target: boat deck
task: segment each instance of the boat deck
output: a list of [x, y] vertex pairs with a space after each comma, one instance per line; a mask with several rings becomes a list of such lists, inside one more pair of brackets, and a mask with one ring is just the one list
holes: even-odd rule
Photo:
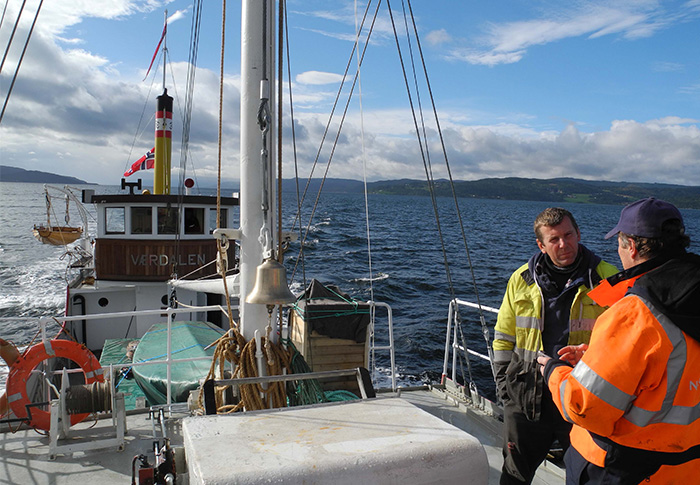
[[[74, 485], [77, 481], [105, 485], [130, 483], [132, 462], [135, 456], [143, 453], [153, 463], [153, 446], [154, 436], [161, 437], [161, 427], [151, 420], [148, 413], [130, 413], [127, 417], [127, 429], [125, 449], [120, 451], [113, 447], [101, 450], [78, 452], [68, 455], [58, 455], [54, 461], [49, 459], [49, 438], [34, 431], [24, 429], [14, 433], [0, 433], [0, 484], [29, 484]], [[467, 432], [477, 438], [485, 448], [489, 463], [489, 484], [497, 484], [502, 464], [499, 421], [484, 414], [456, 403], [442, 392], [426, 389], [416, 390], [402, 391], [398, 398], [407, 401], [433, 415]], [[71, 441], [113, 436], [112, 419], [102, 419], [95, 422], [83, 422], [71, 428]], [[533, 483], [537, 485], [564, 484], [564, 470], [552, 463], [541, 466]], [[173, 447], [177, 448], [183, 445], [181, 417], [187, 417], [187, 412], [173, 412], [173, 419], [166, 419], [165, 430]], [[177, 470], [187, 470], [182, 447], [176, 455]], [[178, 484], [189, 483], [187, 474], [178, 474]], [[236, 457], [236, 449], [231, 449], [231, 456]], [[231, 484], [236, 482], [235, 477], [231, 477]], [[383, 397], [379, 399], [394, 399], [394, 397]]]
[[[489, 464], [489, 485], [498, 485], [503, 461], [502, 452], [501, 421], [456, 401], [443, 392], [435, 390], [411, 390], [401, 393], [400, 397], [428, 412], [472, 435], [479, 440], [486, 452]], [[549, 461], [545, 461], [539, 468], [533, 481], [533, 485], [561, 485], [565, 483], [565, 471], [562, 465]]]

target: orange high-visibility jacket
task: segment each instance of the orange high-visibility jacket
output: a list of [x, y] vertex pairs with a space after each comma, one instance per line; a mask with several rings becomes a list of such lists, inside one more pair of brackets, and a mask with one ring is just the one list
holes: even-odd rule
[[[595, 323], [589, 347], [582, 359], [574, 368], [564, 365], [547, 366], [548, 384], [555, 402], [565, 419], [575, 424], [571, 434], [571, 444], [588, 461], [601, 467], [606, 467], [606, 452], [592, 434], [607, 440], [608, 445], [657, 452], [648, 456], [657, 457], [661, 460], [685, 458], [700, 447], [700, 342], [696, 332], [700, 332], [700, 257], [687, 255], [694, 258], [668, 262], [637, 278], [630, 292], [609, 308]], [[691, 483], [700, 471], [700, 459], [694, 459], [680, 466], [664, 466], [652, 479], [665, 472], [667, 484], [684, 479]], [[599, 304], [610, 304], [605, 295], [591, 295]], [[693, 332], [693, 337], [678, 327], [681, 326]]]

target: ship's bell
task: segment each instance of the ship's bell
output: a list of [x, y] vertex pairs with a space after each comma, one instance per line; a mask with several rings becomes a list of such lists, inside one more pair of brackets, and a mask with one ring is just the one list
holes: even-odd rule
[[257, 267], [256, 274], [256, 281], [253, 289], [246, 299], [246, 302], [256, 304], [264, 304], [270, 306], [279, 305], [295, 301], [296, 298], [287, 285], [286, 271], [284, 266], [275, 259], [270, 258], [265, 260], [262, 264]]

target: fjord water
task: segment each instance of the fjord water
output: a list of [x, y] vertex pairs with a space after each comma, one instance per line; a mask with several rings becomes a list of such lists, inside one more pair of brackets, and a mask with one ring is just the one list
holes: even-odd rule
[[[444, 353], [447, 306], [450, 299], [444, 260], [430, 197], [378, 195], [369, 194], [368, 203], [372, 274], [368, 268], [367, 228], [363, 195], [327, 193], [321, 196], [306, 238], [303, 266], [298, 264], [299, 242], [292, 243], [285, 256], [289, 276], [294, 275], [292, 291], [298, 295], [311, 278], [334, 285], [358, 300], [367, 301], [373, 295], [375, 301], [388, 303], [393, 309], [397, 372], [399, 385], [411, 385], [431, 380], [439, 381]], [[46, 222], [46, 208], [42, 185], [0, 183], [0, 337], [24, 345], [35, 335], [38, 316], [62, 314], [64, 308], [66, 264], [65, 248], [43, 245], [32, 236], [33, 225]], [[537, 250], [531, 223], [540, 211], [552, 204], [543, 202], [470, 199], [463, 198], [459, 203], [481, 304], [498, 308], [508, 277]], [[437, 198], [438, 212], [455, 297], [475, 302], [476, 295], [452, 198]], [[621, 206], [559, 203], [573, 213], [581, 229], [582, 243], [619, 268], [615, 239], [604, 241], [603, 236], [617, 222]], [[464, 310], [462, 314], [465, 336], [470, 347], [485, 355], [486, 351], [477, 312]], [[493, 396], [489, 367], [472, 357], [472, 374], [480, 390]], [[283, 216], [285, 231], [291, 228], [297, 205], [295, 193], [284, 193]], [[689, 235], [700, 239], [700, 210], [682, 210]], [[378, 351], [377, 360], [384, 373], [383, 383], [388, 384], [388, 354]], [[118, 193], [118, 187], [90, 186], [98, 193]], [[91, 237], [95, 232], [94, 207], [88, 205]], [[386, 332], [380, 327], [377, 332], [377, 343], [385, 344]], [[54, 204], [59, 223], [63, 223], [64, 207]], [[0, 387], [4, 387], [7, 367], [0, 368]], [[495, 318], [486, 313], [486, 321], [492, 328]], [[305, 222], [312, 204], [304, 204]], [[301, 238], [308, 227], [304, 221]], [[378, 317], [386, 315], [379, 309]], [[690, 250], [698, 251], [694, 243]], [[79, 223], [75, 213], [73, 222]]]

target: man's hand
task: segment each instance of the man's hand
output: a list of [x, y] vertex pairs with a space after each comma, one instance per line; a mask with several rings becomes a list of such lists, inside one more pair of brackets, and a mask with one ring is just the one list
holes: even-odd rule
[[540, 364], [539, 370], [542, 375], [544, 376], [544, 368], [548, 361], [552, 360], [552, 358], [542, 352], [538, 352], [537, 362]]
[[[588, 348], [588, 344], [581, 344], [579, 345], [565, 346], [558, 351], [559, 358], [569, 363], [574, 366], [580, 361], [583, 355]], [[539, 363], [539, 357], [538, 360]]]

